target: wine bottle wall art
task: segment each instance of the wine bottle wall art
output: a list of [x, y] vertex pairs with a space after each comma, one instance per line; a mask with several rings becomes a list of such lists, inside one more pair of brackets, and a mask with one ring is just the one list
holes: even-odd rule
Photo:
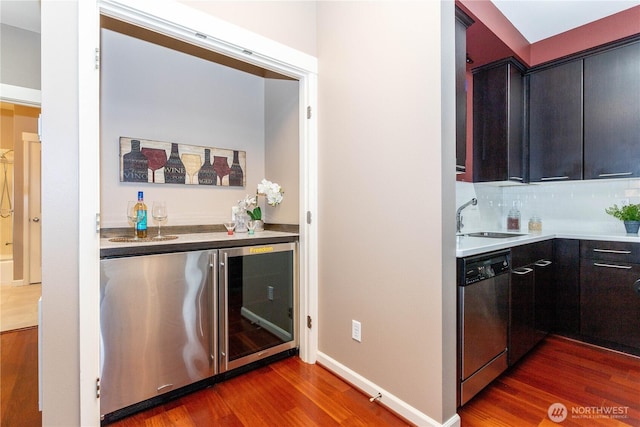
[[120, 137], [119, 143], [120, 153], [120, 182], [144, 182], [162, 184], [178, 184], [207, 186], [244, 187], [246, 174], [246, 151], [199, 146], [177, 143], [148, 140], [138, 138]]

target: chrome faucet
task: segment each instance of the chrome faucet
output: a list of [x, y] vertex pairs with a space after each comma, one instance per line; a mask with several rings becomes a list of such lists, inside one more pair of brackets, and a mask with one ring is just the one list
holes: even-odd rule
[[465, 203], [457, 209], [456, 216], [456, 232], [457, 234], [461, 232], [461, 230], [464, 226], [462, 222], [463, 217], [461, 215], [461, 211], [465, 208], [470, 205], [477, 205], [477, 200], [476, 198], [472, 198], [471, 200]]

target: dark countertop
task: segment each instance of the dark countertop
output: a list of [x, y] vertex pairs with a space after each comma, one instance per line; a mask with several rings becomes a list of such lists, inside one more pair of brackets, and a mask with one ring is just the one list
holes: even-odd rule
[[178, 239], [158, 241], [149, 240], [142, 242], [114, 242], [107, 238], [101, 238], [100, 258], [144, 255], [188, 251], [226, 248], [242, 246], [265, 245], [298, 241], [299, 237], [298, 233], [264, 230], [251, 235], [247, 233], [235, 233], [231, 236], [224, 232], [176, 234]]

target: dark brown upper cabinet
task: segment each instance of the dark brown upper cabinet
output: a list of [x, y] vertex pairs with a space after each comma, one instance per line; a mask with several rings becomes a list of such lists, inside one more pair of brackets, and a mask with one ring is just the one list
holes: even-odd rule
[[568, 180], [582, 180], [583, 147], [583, 60], [575, 60], [531, 73], [528, 77], [529, 85], [529, 180], [533, 182]]
[[502, 181], [510, 180], [520, 182], [525, 181], [523, 138], [524, 87], [523, 78], [524, 67], [512, 57], [473, 70], [473, 182]]
[[455, 56], [456, 90], [456, 172], [462, 173], [466, 171], [466, 167], [467, 113], [467, 95], [466, 72], [466, 29], [475, 22], [460, 9], [456, 6], [455, 11]]
[[640, 40], [630, 44], [584, 58], [584, 179], [640, 177]]

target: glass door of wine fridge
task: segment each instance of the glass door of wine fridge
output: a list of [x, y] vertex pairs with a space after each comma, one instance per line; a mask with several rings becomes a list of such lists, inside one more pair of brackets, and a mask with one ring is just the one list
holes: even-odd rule
[[293, 348], [297, 346], [297, 334], [296, 329], [298, 312], [297, 301], [298, 274], [296, 257], [297, 243], [283, 243], [271, 245], [253, 246], [219, 250], [219, 276], [220, 280], [219, 311], [219, 362], [219, 371], [222, 373]]

